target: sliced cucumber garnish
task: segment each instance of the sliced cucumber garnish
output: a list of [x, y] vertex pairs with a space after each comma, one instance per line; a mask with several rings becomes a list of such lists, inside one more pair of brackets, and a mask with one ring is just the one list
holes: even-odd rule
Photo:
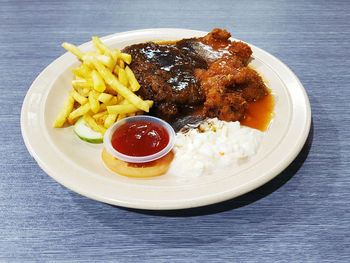
[[75, 123], [74, 127], [74, 131], [77, 136], [81, 139], [88, 142], [93, 143], [103, 143], [103, 134], [99, 132], [92, 130], [85, 121], [82, 117]]

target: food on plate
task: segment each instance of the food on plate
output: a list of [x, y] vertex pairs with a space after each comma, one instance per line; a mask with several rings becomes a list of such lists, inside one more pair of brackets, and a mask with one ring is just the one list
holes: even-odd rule
[[150, 162], [144, 163], [130, 163], [120, 160], [116, 158], [112, 155], [104, 148], [102, 152], [102, 159], [105, 165], [111, 170], [118, 174], [130, 177], [143, 178], [158, 176], [166, 173], [174, 157], [174, 153], [171, 151], [167, 154], [161, 158]]
[[[78, 67], [71, 70], [74, 76], [71, 89], [64, 105], [54, 122], [54, 127], [58, 128], [66, 125], [64, 124], [72, 125], [76, 124], [74, 130], [77, 135], [82, 139], [89, 142], [102, 142], [101, 138], [106, 131], [115, 121], [144, 112], [148, 112], [154, 102], [150, 100], [144, 100], [135, 94], [140, 87], [132, 71], [127, 65], [131, 63], [131, 55], [121, 52], [117, 49], [112, 50], [100, 41], [99, 37], [91, 37], [96, 51], [84, 52], [74, 45], [67, 43], [62, 44], [63, 47], [78, 57], [82, 63]], [[89, 132], [89, 128], [93, 130]]]
[[93, 143], [102, 143], [103, 141], [103, 134], [90, 128], [90, 127], [86, 121], [82, 116], [75, 124], [74, 127], [74, 131], [77, 136], [81, 139], [88, 142]]
[[167, 171], [169, 167], [174, 155], [171, 151], [173, 147], [174, 143], [175, 132], [169, 124], [160, 119], [150, 116], [135, 116], [121, 120], [110, 127], [104, 135], [104, 143], [105, 149], [102, 154], [102, 158], [107, 167], [114, 171], [118, 171], [123, 175], [135, 177], [149, 177], [159, 175]]
[[173, 149], [175, 156], [170, 168], [168, 172], [181, 177], [194, 177], [215, 172], [215, 170], [224, 168], [234, 164], [242, 163], [246, 160], [254, 155], [257, 151], [264, 133], [246, 126], [241, 126], [239, 122], [231, 122], [221, 121], [215, 118], [202, 122], [198, 128], [186, 129], [182, 132], [177, 132], [175, 144]]
[[193, 106], [202, 104], [204, 100], [204, 94], [201, 92], [199, 83], [194, 76], [194, 70], [197, 68], [206, 68], [205, 60], [193, 58], [173, 45], [161, 45], [151, 42], [133, 45], [125, 48], [122, 52], [130, 53], [133, 59], [130, 65], [130, 67], [141, 86], [137, 93], [144, 99], [149, 99], [155, 102], [154, 107], [151, 114], [169, 121], [182, 113], [186, 113], [191, 110]]
[[133, 60], [130, 67], [141, 86], [137, 92], [143, 99], [155, 101], [150, 113], [154, 115], [167, 120], [172, 123], [183, 117], [194, 115], [212, 118], [216, 117], [226, 121], [240, 121], [246, 119], [246, 111], [248, 103], [260, 100], [269, 94], [268, 90], [259, 74], [247, 65], [252, 54], [252, 50], [246, 43], [229, 40], [230, 34], [226, 30], [215, 29], [204, 37], [184, 39], [173, 42], [159, 44], [152, 42], [137, 44], [126, 47], [122, 51], [131, 55]]
[[245, 117], [243, 120], [240, 120], [241, 125], [260, 130], [261, 131], [266, 131], [266, 130], [270, 124], [271, 121], [274, 116], [274, 108], [275, 104], [274, 97], [269, 90], [269, 94], [261, 99], [256, 101], [249, 102], [247, 105]]
[[[149, 42], [130, 45], [121, 50], [111, 49], [102, 43], [98, 37], [91, 37], [96, 51], [83, 52], [72, 44], [64, 43], [63, 47], [70, 51], [81, 60], [82, 64], [72, 70], [74, 77], [71, 90], [63, 107], [54, 123], [54, 127], [61, 127], [67, 124], [74, 124], [74, 132], [83, 140], [94, 143], [103, 142], [102, 160], [109, 169], [119, 174], [131, 177], [149, 177], [161, 175], [167, 172], [186, 177], [206, 174], [235, 163], [240, 163], [251, 157], [257, 152], [263, 133], [273, 116], [273, 98], [259, 73], [249, 65], [252, 53], [251, 48], [246, 43], [230, 40], [230, 32], [216, 28], [205, 36], [161, 43]], [[153, 120], [138, 119], [147, 117]], [[174, 129], [177, 131], [175, 143], [175, 134]]]
[[169, 142], [169, 135], [167, 131], [164, 127], [157, 123], [152, 122], [150, 121], [142, 120], [123, 124], [118, 128], [117, 128], [113, 134], [111, 139], [111, 143], [114, 149], [123, 154], [130, 156], [146, 156], [154, 154], [160, 151], [166, 147]]
[[69, 115], [73, 109], [74, 105], [74, 99], [72, 95], [70, 94], [67, 98], [60, 112], [55, 120], [54, 125], [54, 127], [62, 127], [68, 118]]

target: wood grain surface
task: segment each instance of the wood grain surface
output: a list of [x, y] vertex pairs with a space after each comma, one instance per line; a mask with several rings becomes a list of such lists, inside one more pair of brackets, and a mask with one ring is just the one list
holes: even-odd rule
[[[0, 262], [186, 262], [350, 262], [350, 174], [349, 170], [350, 139], [350, 54], [350, 1], [303, 0], [287, 1], [209, 1], [205, 0], [187, 1], [38, 1], [0, 0], [0, 121], [1, 125], [0, 148]], [[102, 36], [123, 31], [158, 27], [173, 27], [209, 31], [215, 27], [225, 28], [235, 37], [257, 46], [276, 56], [291, 68], [304, 85], [311, 103], [313, 121], [308, 140], [302, 151], [293, 163], [272, 181], [248, 194], [222, 203], [200, 208], [175, 211], [147, 211], [119, 208], [88, 199], [73, 192], [60, 185], [43, 172], [28, 152], [22, 140], [20, 125], [20, 113], [23, 100], [32, 82], [47, 65], [65, 52], [60, 46], [63, 41], [79, 44], [89, 41], [92, 35]]]

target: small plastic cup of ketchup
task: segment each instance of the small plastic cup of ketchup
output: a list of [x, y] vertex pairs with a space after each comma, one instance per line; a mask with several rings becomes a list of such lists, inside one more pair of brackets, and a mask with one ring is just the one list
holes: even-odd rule
[[175, 131], [168, 123], [156, 117], [144, 115], [136, 116], [125, 118], [113, 124], [106, 132], [104, 136], [104, 146], [109, 153], [120, 160], [131, 163], [144, 163], [156, 160], [164, 156], [171, 151], [175, 142]]

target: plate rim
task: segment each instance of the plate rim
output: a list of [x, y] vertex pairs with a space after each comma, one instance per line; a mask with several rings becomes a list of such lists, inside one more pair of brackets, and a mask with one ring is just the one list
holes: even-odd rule
[[[41, 81], [45, 75], [62, 57], [71, 55], [67, 52], [51, 62], [35, 79], [28, 90], [22, 104], [21, 115], [21, 130], [23, 139], [26, 147], [31, 155], [36, 161], [41, 169], [56, 181], [63, 185], [69, 189], [82, 195], [96, 200], [114, 205], [139, 209], [159, 210], [180, 209], [197, 207], [216, 203], [230, 199], [251, 191], [271, 180], [281, 172], [295, 159], [302, 149], [309, 135], [311, 124], [311, 108], [307, 93], [299, 79], [290, 68], [277, 58], [264, 50], [249, 43], [245, 42], [255, 49], [263, 53], [279, 63], [281, 63], [298, 84], [298, 86], [303, 95], [306, 117], [302, 132], [297, 145], [294, 149], [286, 162], [270, 171], [269, 175], [264, 177], [260, 176], [244, 185], [240, 185], [233, 194], [232, 190], [234, 187], [223, 192], [218, 193], [186, 200], [179, 203], [174, 200], [169, 200], [161, 203], [149, 200], [142, 202], [129, 201], [121, 199], [117, 200], [96, 195], [77, 186], [70, 184], [55, 174], [46, 163], [42, 161], [36, 150], [34, 145], [30, 141], [28, 133], [25, 127], [25, 117], [28, 106], [28, 101], [36, 83]], [[194, 36], [207, 34], [209, 32], [188, 29], [176, 28], [150, 28], [148, 29], [140, 29], [116, 33], [101, 37], [102, 40], [112, 41], [115, 38], [123, 36], [142, 34], [146, 35], [152, 32], [160, 32], [168, 31], [185, 32]], [[92, 43], [88, 41], [78, 46], [84, 49]], [[233, 40], [243, 41], [232, 37]]]

